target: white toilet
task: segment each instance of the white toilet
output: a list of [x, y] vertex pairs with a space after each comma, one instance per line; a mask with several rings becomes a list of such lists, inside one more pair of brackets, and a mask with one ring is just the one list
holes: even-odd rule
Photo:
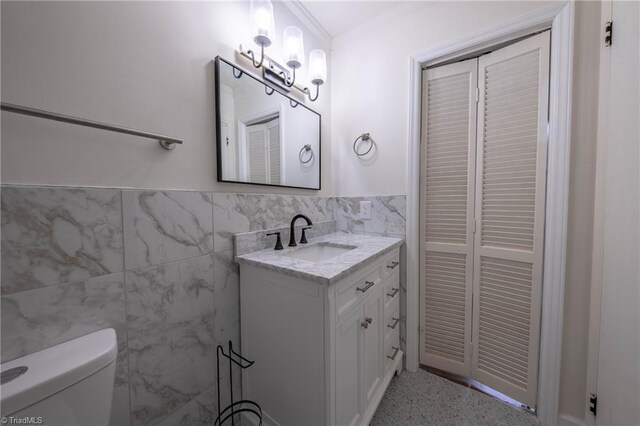
[[16, 419], [33, 418], [32, 424], [69, 426], [108, 425], [110, 416], [117, 352], [116, 332], [112, 329], [105, 329], [8, 362], [1, 365], [2, 381], [0, 388], [0, 407], [3, 423], [10, 424], [18, 424], [10, 418]]

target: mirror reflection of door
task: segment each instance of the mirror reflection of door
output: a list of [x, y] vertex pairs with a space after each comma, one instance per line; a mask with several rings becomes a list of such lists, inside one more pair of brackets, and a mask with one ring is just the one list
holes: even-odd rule
[[281, 184], [281, 176], [280, 155], [281, 151], [280, 124], [280, 118], [279, 113], [276, 113], [244, 124], [246, 145], [246, 157], [248, 176], [250, 181], [255, 183], [274, 184]]
[[226, 166], [223, 170], [223, 178], [226, 180], [238, 180], [238, 172], [236, 154], [236, 149], [237, 142], [235, 134], [234, 118], [233, 113], [235, 106], [233, 89], [226, 85], [221, 85], [220, 89], [221, 115], [220, 123], [221, 133], [221, 152], [223, 161]]

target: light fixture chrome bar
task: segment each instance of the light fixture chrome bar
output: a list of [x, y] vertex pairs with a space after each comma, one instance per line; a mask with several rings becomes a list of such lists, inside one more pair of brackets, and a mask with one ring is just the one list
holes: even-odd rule
[[0, 105], [0, 109], [4, 111], [31, 116], [46, 119], [67, 123], [126, 134], [152, 139], [156, 139], [162, 147], [168, 150], [175, 148], [175, 144], [183, 144], [183, 140], [166, 136], [108, 124], [70, 116], [22, 106], [3, 102]]
[[[284, 72], [289, 73], [290, 71], [285, 67], [280, 64], [265, 54], [264, 56], [264, 60], [261, 67], [267, 72], [271, 74], [267, 79], [271, 82], [275, 82], [273, 76], [277, 76], [277, 78], [281, 81], [277, 83], [279, 86], [284, 85], [284, 82], [280, 76], [280, 72]], [[240, 55], [244, 57], [253, 62], [253, 59], [248, 50], [245, 50], [241, 44], [239, 47], [239, 51]], [[297, 84], [294, 84], [287, 89], [293, 88], [297, 89], [304, 97], [307, 93], [305, 90], [305, 88]]]

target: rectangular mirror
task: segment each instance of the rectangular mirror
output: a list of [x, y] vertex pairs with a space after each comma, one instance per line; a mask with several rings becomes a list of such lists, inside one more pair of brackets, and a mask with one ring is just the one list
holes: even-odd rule
[[320, 114], [255, 77], [220, 57], [215, 58], [215, 70], [217, 145], [217, 177], [219, 182], [245, 183], [320, 190], [320, 169], [320, 129], [321, 119]]

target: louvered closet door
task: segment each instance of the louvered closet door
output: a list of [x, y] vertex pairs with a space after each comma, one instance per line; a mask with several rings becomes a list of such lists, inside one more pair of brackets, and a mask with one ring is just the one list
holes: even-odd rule
[[421, 272], [420, 287], [421, 307], [420, 360], [422, 364], [468, 376], [470, 368], [473, 239], [472, 235], [474, 164], [475, 157], [477, 58], [423, 71], [423, 124], [421, 146]]
[[269, 183], [279, 185], [281, 182], [281, 170], [280, 127], [280, 119], [275, 119], [268, 123], [267, 122], [268, 139], [269, 161]]
[[267, 183], [267, 151], [265, 147], [267, 140], [266, 126], [262, 124], [247, 126], [246, 137], [248, 149], [249, 165], [250, 181], [254, 183]]
[[529, 406], [536, 405], [542, 276], [545, 183], [547, 143], [549, 52], [550, 35], [547, 31], [479, 58], [479, 79], [480, 97], [478, 114], [476, 182], [476, 212], [477, 228], [474, 253], [474, 304], [472, 377]]

